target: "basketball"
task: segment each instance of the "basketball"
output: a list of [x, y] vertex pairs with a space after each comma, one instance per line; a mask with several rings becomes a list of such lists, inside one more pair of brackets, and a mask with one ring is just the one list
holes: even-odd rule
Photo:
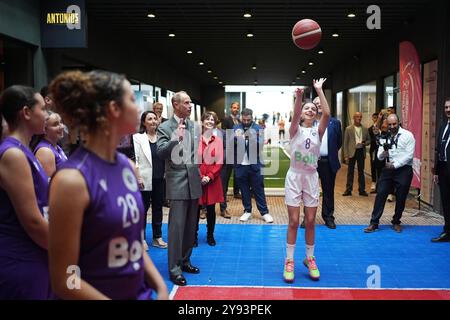
[[301, 49], [308, 50], [314, 48], [320, 42], [321, 38], [321, 29], [319, 25], [316, 21], [309, 19], [304, 19], [297, 22], [294, 26], [292, 30], [292, 39], [295, 45]]

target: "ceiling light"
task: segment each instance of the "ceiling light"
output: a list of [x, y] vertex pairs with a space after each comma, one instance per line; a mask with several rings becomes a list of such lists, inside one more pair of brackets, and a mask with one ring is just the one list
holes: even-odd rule
[[205, 62], [201, 61], [197, 64], [202, 65], [204, 65], [204, 63]]
[[212, 70], [207, 70], [207, 73], [212, 73]]
[[301, 73], [304, 74], [306, 74], [306, 70], [304, 69], [302, 69]]
[[324, 54], [324, 50], [322, 49], [321, 48], [318, 52], [318, 54]]
[[148, 13], [147, 16], [148, 17], [154, 19], [152, 18], [156, 18], [156, 15], [153, 13]]
[[356, 16], [357, 15], [353, 12], [349, 12], [347, 15], [348, 18], [355, 18]]
[[254, 82], [255, 85], [259, 83], [258, 82], [256, 79]]
[[258, 69], [257, 68], [256, 65], [253, 65], [252, 68], [254, 70]]
[[335, 31], [332, 35], [332, 37], [336, 37], [335, 38], [339, 37], [339, 34], [336, 32]]
[[252, 14], [248, 11], [246, 11], [243, 15], [244, 18], [251, 18], [252, 16]]
[[194, 52], [191, 50], [187, 50], [187, 54], [192, 54]]
[[250, 38], [253, 37], [254, 37], [254, 35], [252, 31], [250, 30], [249, 30], [246, 35], [246, 36]]
[[214, 76], [213, 79], [217, 80], [219, 78], [216, 76]]
[[170, 32], [168, 35], [168, 36], [173, 38], [174, 36], [175, 38], [175, 33], [174, 32]]
[[224, 82], [220, 81], [217, 83], [221, 84]]
[[309, 65], [311, 66], [314, 65], [313, 61], [309, 61], [308, 64]]
[[296, 75], [296, 78], [297, 80], [301, 78], [300, 77], [299, 75]]
[[291, 84], [294, 85], [297, 83], [294, 81], [292, 81]]

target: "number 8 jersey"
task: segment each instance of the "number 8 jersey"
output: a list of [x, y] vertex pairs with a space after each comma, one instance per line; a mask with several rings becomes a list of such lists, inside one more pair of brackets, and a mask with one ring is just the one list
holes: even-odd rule
[[299, 127], [296, 134], [291, 138], [290, 143], [290, 153], [291, 157], [290, 162], [290, 167], [296, 171], [307, 172], [316, 172], [318, 164], [318, 159], [320, 155], [320, 147], [321, 143], [319, 135], [318, 126], [314, 126], [309, 128], [300, 126]]
[[90, 202], [84, 213], [80, 239], [80, 250], [78, 266], [81, 273], [81, 278], [107, 296], [113, 299], [150, 299], [151, 290], [144, 281], [143, 246], [144, 207], [136, 178], [128, 159], [116, 151], [116, 159], [114, 163], [107, 162], [85, 148], [80, 147], [60, 169], [70, 168], [79, 170], [85, 179], [89, 194]]

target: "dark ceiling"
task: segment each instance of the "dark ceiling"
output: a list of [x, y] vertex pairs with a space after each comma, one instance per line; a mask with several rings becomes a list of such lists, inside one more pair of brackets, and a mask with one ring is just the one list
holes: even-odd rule
[[[309, 82], [312, 76], [316, 77], [329, 74], [336, 65], [357, 54], [363, 47], [374, 44], [383, 37], [387, 37], [396, 29], [412, 23], [426, 6], [427, 0], [403, 0], [357, 1], [353, 0], [341, 1], [286, 0], [274, 1], [265, 0], [251, 1], [223, 0], [213, 1], [154, 0], [150, 1], [128, 0], [87, 0], [88, 19], [110, 26], [111, 30], [118, 28], [146, 42], [153, 47], [161, 59], [183, 70], [203, 85], [223, 84], [254, 84], [255, 80], [261, 85], [290, 85], [295, 80], [297, 84]], [[305, 17], [318, 21], [322, 30], [322, 40], [317, 48], [305, 51], [298, 48], [292, 43], [291, 32], [294, 24]], [[366, 12], [368, 5], [377, 4], [381, 10], [381, 30], [369, 30], [366, 26], [366, 21], [369, 16]], [[249, 9], [253, 17], [247, 19], [242, 16]], [[354, 11], [356, 18], [347, 18], [348, 11]], [[255, 34], [253, 38], [245, 37], [249, 29]], [[152, 19], [147, 17], [149, 11], [157, 16]], [[336, 39], [331, 36], [333, 32], [338, 32], [340, 36]], [[167, 37], [171, 30], [177, 35], [172, 38]], [[326, 52], [320, 56], [317, 52], [320, 47]], [[188, 49], [193, 50], [192, 54], [186, 54]], [[307, 65], [310, 60], [314, 62], [313, 66]], [[200, 61], [205, 62], [203, 66], [198, 65]], [[301, 73], [302, 68], [306, 70], [306, 74]], [[252, 65], [256, 65], [256, 70], [252, 70]], [[206, 70], [213, 70], [210, 75]]]

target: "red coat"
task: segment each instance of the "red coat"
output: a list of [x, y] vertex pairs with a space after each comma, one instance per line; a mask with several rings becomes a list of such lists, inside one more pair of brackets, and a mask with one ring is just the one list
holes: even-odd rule
[[202, 136], [198, 150], [199, 154], [199, 159], [201, 162], [199, 165], [200, 173], [200, 177], [208, 176], [211, 180], [208, 184], [202, 186], [202, 195], [199, 201], [199, 205], [210, 205], [222, 202], [224, 201], [222, 184], [220, 174], [223, 162], [223, 143], [221, 139], [216, 136], [212, 136], [208, 144], [205, 141]]

